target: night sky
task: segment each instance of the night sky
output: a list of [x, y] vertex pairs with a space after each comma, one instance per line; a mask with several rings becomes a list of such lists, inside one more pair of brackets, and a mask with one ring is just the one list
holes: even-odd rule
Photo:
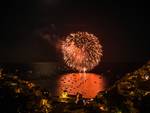
[[0, 9], [1, 17], [1, 25], [0, 48], [0, 62], [42, 62], [59, 61], [59, 54], [58, 49], [56, 52], [56, 44], [59, 39], [71, 32], [82, 31], [87, 31], [96, 35], [99, 39], [103, 46], [104, 55], [102, 61], [105, 62], [140, 62], [147, 61], [150, 57], [149, 25], [148, 13], [148, 9], [143, 1], [139, 2], [135, 0], [127, 0], [123, 1], [115, 2], [111, 0], [105, 0], [97, 2], [101, 0], [11, 0], [0, 2], [1, 11]]

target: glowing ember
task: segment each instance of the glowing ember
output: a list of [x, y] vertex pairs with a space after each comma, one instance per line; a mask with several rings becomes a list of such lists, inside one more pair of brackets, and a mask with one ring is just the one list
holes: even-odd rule
[[78, 93], [83, 94], [81, 95], [85, 98], [94, 98], [96, 96], [99, 91], [103, 91], [105, 88], [105, 82], [103, 77], [99, 75], [91, 73], [74, 73], [70, 74], [67, 74], [62, 76], [58, 81], [58, 86], [57, 95], [61, 95], [62, 92], [65, 91], [70, 95], [76, 95]]
[[67, 65], [73, 69], [78, 70], [80, 72], [84, 72], [93, 69], [100, 61], [100, 59], [102, 55], [102, 47], [99, 42], [98, 38], [92, 34], [90, 34], [86, 32], [78, 32], [76, 33], [72, 33], [66, 37], [67, 38], [63, 41], [62, 42], [61, 47], [64, 58], [64, 60]]

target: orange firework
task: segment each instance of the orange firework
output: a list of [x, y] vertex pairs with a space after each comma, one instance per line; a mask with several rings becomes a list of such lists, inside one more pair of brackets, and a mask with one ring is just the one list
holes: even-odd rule
[[100, 61], [102, 54], [102, 47], [99, 42], [98, 38], [92, 34], [90, 34], [86, 32], [78, 32], [76, 33], [72, 33], [68, 35], [64, 41], [62, 41], [62, 43], [61, 47], [64, 58], [65, 63], [70, 67], [73, 69], [77, 70], [81, 72], [84, 72], [93, 69]]

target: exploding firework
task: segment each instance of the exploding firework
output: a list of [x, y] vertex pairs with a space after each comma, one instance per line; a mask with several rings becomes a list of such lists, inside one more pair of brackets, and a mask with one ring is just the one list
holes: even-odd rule
[[92, 34], [90, 34], [86, 32], [78, 32], [76, 33], [72, 33], [67, 36], [64, 41], [62, 41], [61, 47], [63, 55], [64, 60], [67, 66], [68, 66], [73, 69], [77, 70], [81, 72], [84, 72], [92, 69], [100, 62], [102, 54], [102, 47], [99, 42], [98, 38]]

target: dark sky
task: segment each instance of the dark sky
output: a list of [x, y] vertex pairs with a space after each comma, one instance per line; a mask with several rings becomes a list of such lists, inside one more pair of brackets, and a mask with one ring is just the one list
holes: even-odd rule
[[149, 23], [148, 14], [148, 9], [144, 1], [139, 2], [135, 0], [128, 0], [116, 2], [109, 0], [50, 0], [10, 0], [0, 3], [1, 11], [1, 25], [0, 50], [0, 62], [26, 62], [57, 61], [59, 56], [57, 52], [55, 52], [55, 46], [58, 39], [67, 34], [71, 32], [82, 31], [87, 31], [96, 35], [102, 43], [104, 52], [103, 58], [103, 62], [138, 62], [145, 61], [150, 59]]

